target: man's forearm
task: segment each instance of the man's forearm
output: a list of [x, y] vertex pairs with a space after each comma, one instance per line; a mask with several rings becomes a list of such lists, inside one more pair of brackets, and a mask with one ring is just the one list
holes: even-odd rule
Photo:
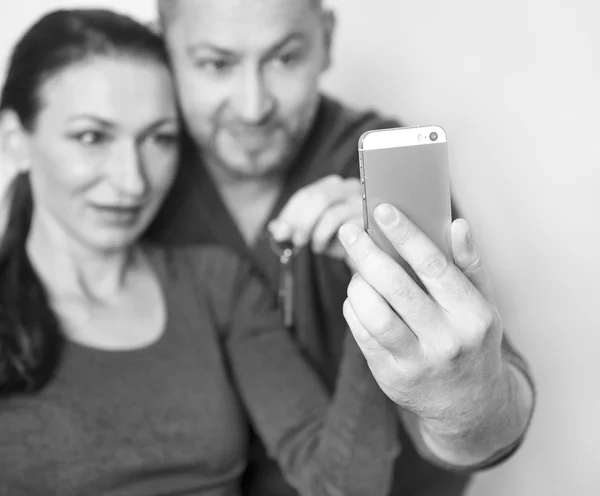
[[433, 456], [442, 462], [460, 469], [485, 465], [509, 451], [520, 441], [528, 426], [534, 406], [534, 393], [531, 385], [522, 371], [505, 361], [505, 379], [503, 388], [498, 388], [494, 396], [487, 399], [485, 408], [466, 425], [460, 428], [450, 428], [440, 423], [419, 422], [422, 441]]

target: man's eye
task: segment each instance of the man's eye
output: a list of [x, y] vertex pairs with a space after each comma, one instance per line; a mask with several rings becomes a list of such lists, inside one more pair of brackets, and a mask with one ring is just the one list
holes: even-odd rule
[[101, 144], [108, 140], [108, 135], [104, 133], [97, 131], [84, 131], [73, 135], [73, 138], [81, 144], [85, 146], [91, 146]]
[[203, 61], [196, 61], [195, 65], [202, 70], [213, 73], [222, 73], [226, 72], [231, 69], [233, 65], [230, 61], [220, 60], [205, 60]]
[[301, 54], [297, 52], [290, 52], [286, 53], [280, 54], [273, 59], [273, 64], [284, 67], [290, 67], [296, 64], [301, 61]]

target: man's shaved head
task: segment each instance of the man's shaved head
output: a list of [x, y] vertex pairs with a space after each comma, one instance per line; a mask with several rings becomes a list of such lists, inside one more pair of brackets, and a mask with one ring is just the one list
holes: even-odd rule
[[[178, 9], [178, 5], [181, 0], [158, 0], [157, 2], [159, 17], [163, 25], [167, 24], [177, 15]], [[304, 0], [309, 2], [312, 7], [314, 8], [323, 9], [323, 0]]]

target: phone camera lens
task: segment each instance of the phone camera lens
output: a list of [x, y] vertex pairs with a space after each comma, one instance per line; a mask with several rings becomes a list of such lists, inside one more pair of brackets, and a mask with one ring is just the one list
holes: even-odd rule
[[436, 132], [432, 132], [429, 137], [431, 141], [436, 141], [438, 138], [438, 134]]

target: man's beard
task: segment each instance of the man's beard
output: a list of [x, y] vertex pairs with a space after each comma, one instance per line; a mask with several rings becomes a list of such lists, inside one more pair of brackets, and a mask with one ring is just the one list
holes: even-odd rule
[[[210, 144], [203, 149], [204, 159], [226, 174], [228, 178], [236, 181], [270, 179], [284, 175], [287, 171], [300, 151], [305, 141], [309, 126], [299, 132], [293, 133], [283, 125], [279, 124], [274, 130], [283, 136], [283, 144], [279, 153], [272, 158], [262, 156], [265, 154], [264, 150], [252, 151], [244, 150], [240, 154], [243, 158], [243, 162], [233, 163], [220, 153], [217, 135], [224, 130], [234, 140], [234, 134], [221, 127], [210, 139]], [[270, 163], [264, 163], [263, 160], [270, 160]]]
[[[257, 181], [285, 176], [294, 163], [305, 144], [313, 128], [318, 111], [320, 99], [317, 98], [314, 102], [309, 102], [305, 108], [306, 113], [300, 116], [295, 129], [277, 118], [277, 114], [272, 115], [269, 120], [254, 128], [227, 118], [224, 114], [226, 109], [221, 107], [212, 121], [211, 126], [214, 131], [209, 135], [199, 132], [194, 139], [201, 155], [209, 169], [228, 180], [235, 181]], [[224, 133], [228, 134], [230, 139], [235, 143], [235, 134], [243, 132], [246, 126], [251, 135], [254, 132], [269, 129], [272, 134], [281, 133], [284, 143], [278, 156], [274, 157], [263, 156], [264, 150], [245, 150], [241, 151], [242, 160], [237, 162], [223, 153], [223, 144], [219, 142], [219, 136]], [[266, 159], [272, 163], [260, 163]]]

